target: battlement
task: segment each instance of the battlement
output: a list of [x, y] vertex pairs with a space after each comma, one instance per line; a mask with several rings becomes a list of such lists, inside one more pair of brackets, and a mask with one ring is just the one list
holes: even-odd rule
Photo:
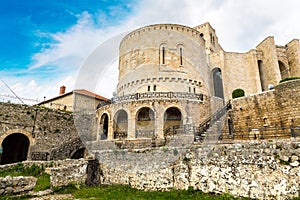
[[193, 28], [187, 26], [176, 24], [154, 24], [156, 25], [151, 25], [140, 28], [133, 31], [126, 35], [121, 42], [120, 45], [121, 46], [128, 40], [133, 38], [138, 35], [148, 32], [160, 30], [165, 30], [176, 31], [182, 33], [195, 39], [199, 42], [203, 44], [205, 43], [204, 39], [200, 36], [200, 32], [196, 30]]

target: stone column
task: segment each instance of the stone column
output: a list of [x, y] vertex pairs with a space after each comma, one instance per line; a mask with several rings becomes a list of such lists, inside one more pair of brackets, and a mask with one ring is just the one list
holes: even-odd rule
[[135, 116], [133, 116], [134, 114], [135, 113], [131, 112], [129, 113], [128, 114], [128, 138], [130, 139], [135, 138], [135, 129], [136, 123]]
[[163, 105], [159, 104], [160, 103], [155, 103], [154, 110], [155, 108], [155, 135], [159, 138], [164, 138], [164, 131], [163, 133], [164, 125], [164, 118]]
[[106, 139], [110, 140], [114, 139], [113, 136], [113, 119], [111, 119], [110, 121], [109, 119], [108, 130], [108, 138]]

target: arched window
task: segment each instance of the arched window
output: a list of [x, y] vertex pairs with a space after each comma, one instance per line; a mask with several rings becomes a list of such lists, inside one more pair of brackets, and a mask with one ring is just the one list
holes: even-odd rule
[[162, 47], [162, 64], [165, 64], [165, 47]]
[[156, 85], [153, 86], [153, 91], [156, 91]]
[[220, 68], [214, 68], [212, 71], [213, 80], [214, 88], [214, 96], [224, 99], [223, 85], [222, 78], [222, 73]]
[[179, 50], [180, 52], [180, 64], [182, 67], [183, 63], [183, 48], [181, 46]]
[[167, 63], [166, 57], [167, 55], [167, 45], [166, 43], [162, 43], [161, 45], [160, 43], [159, 50], [159, 61], [160, 65], [166, 65]]
[[150, 92], [151, 87], [149, 85], [148, 88], [148, 92]]

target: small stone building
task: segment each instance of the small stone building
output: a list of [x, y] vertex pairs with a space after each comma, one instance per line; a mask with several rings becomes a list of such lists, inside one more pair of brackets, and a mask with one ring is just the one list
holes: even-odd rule
[[60, 89], [59, 96], [49, 99], [39, 103], [38, 105], [43, 106], [54, 109], [59, 110], [71, 111], [75, 111], [77, 109], [75, 108], [85, 109], [83, 108], [90, 109], [92, 105], [96, 105], [92, 108], [96, 109], [97, 105], [101, 104], [103, 102], [109, 102], [110, 100], [97, 94], [91, 92], [84, 89], [77, 89], [67, 93], [65, 93], [65, 86], [61, 86]]
[[120, 44], [119, 51], [119, 81], [117, 87], [117, 93], [111, 104], [102, 106], [96, 111], [99, 125], [98, 139], [135, 138], [162, 138], [170, 132], [180, 128], [189, 129], [199, 126], [200, 123], [232, 98], [232, 92], [238, 88], [244, 90], [246, 96], [263, 92], [275, 86], [284, 78], [300, 76], [300, 44], [298, 39], [294, 39], [283, 47], [275, 44], [274, 37], [270, 36], [258, 44], [256, 48], [244, 53], [228, 52], [224, 51], [219, 42], [215, 31], [209, 23], [205, 23], [194, 28], [175, 24], [159, 24], [147, 26], [133, 31], [124, 37]]

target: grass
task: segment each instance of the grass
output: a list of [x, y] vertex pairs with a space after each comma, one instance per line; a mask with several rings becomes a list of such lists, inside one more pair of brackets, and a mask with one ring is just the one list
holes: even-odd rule
[[50, 188], [50, 175], [46, 174], [47, 173], [42, 173], [42, 174], [38, 176], [37, 182], [34, 188], [34, 190], [35, 192], [40, 191], [42, 191]]
[[77, 199], [86, 199], [109, 200], [171, 200], [173, 199], [188, 200], [192, 199], [197, 200], [235, 200], [239, 199], [227, 194], [220, 195], [208, 194], [199, 191], [195, 191], [191, 189], [187, 190], [173, 190], [168, 192], [150, 191], [142, 191], [132, 188], [128, 186], [114, 185], [109, 186], [93, 187], [87, 187], [81, 186], [80, 188], [76, 185], [72, 185], [62, 188], [57, 188], [53, 191], [58, 194], [71, 194]]

